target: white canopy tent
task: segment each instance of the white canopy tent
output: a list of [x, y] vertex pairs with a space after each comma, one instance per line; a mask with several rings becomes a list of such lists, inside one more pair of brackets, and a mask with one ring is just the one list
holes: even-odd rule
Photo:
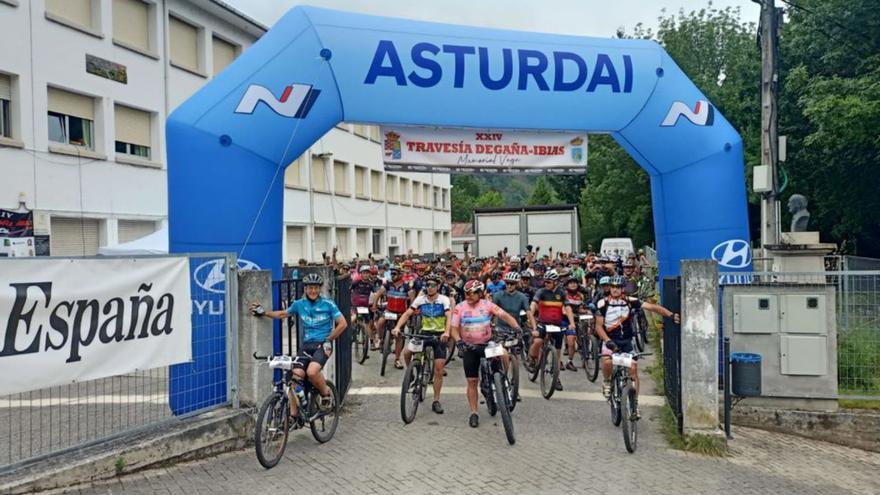
[[166, 254], [169, 252], [168, 229], [166, 227], [144, 237], [128, 242], [119, 244], [112, 246], [100, 247], [98, 251], [98, 255], [133, 255], [156, 254]]

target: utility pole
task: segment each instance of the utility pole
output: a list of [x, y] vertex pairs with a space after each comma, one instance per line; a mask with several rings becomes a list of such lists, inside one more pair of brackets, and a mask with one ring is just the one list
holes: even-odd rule
[[760, 39], [762, 54], [761, 89], [761, 165], [769, 166], [772, 189], [763, 195], [761, 203], [761, 247], [779, 244], [780, 222], [780, 207], [778, 197], [778, 181], [777, 177], [778, 155], [778, 134], [777, 129], [778, 115], [777, 106], [778, 72], [778, 25], [781, 9], [776, 9], [775, 0], [752, 0], [761, 5], [760, 32]]

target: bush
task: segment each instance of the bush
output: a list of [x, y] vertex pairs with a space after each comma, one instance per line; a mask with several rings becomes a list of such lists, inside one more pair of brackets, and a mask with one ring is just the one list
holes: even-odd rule
[[838, 383], [841, 392], [874, 393], [880, 392], [880, 328], [865, 322], [838, 334]]

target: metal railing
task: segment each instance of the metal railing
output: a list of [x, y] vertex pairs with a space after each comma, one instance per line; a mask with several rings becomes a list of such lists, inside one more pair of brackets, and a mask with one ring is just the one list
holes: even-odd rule
[[[26, 462], [105, 441], [233, 402], [236, 398], [237, 362], [237, 335], [234, 316], [237, 305], [236, 277], [226, 277], [226, 268], [237, 266], [235, 255], [222, 253], [198, 253], [186, 255], [190, 258], [190, 273], [195, 275], [191, 285], [193, 362], [145, 370], [65, 385], [0, 396], [0, 472], [10, 472]], [[213, 278], [198, 280], [199, 275], [216, 266], [221, 266], [221, 272], [211, 272]], [[165, 256], [115, 256], [98, 258], [153, 258]], [[217, 274], [222, 272], [225, 280], [220, 280]]]
[[[662, 344], [664, 375], [664, 390], [668, 404], [676, 418], [679, 432], [683, 430], [683, 417], [681, 393], [681, 337], [680, 326], [670, 319], [665, 322], [662, 334]], [[681, 313], [681, 285], [679, 277], [668, 277], [663, 279], [662, 305], [671, 311]]]
[[[838, 388], [841, 396], [875, 399], [880, 397], [880, 270], [849, 271], [831, 271], [812, 273], [764, 272], [744, 273], [720, 273], [720, 284], [722, 292], [725, 285], [753, 285], [807, 287], [825, 288], [829, 286], [835, 288], [835, 304], [837, 335]], [[852, 257], [845, 257], [839, 262], [849, 264]]]

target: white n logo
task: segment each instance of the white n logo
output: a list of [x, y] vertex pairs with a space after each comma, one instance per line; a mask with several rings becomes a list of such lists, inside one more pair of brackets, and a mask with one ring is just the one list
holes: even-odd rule
[[252, 114], [257, 106], [261, 101], [281, 116], [292, 118], [305, 118], [320, 93], [320, 90], [313, 90], [311, 85], [301, 84], [294, 84], [286, 87], [280, 98], [276, 98], [269, 89], [259, 85], [250, 85], [236, 108], [234, 113]]
[[713, 125], [714, 119], [714, 108], [705, 100], [698, 100], [693, 111], [684, 103], [679, 101], [675, 101], [660, 126], [675, 126], [680, 116], [684, 116], [688, 120], [694, 124], [700, 126], [709, 126]]

